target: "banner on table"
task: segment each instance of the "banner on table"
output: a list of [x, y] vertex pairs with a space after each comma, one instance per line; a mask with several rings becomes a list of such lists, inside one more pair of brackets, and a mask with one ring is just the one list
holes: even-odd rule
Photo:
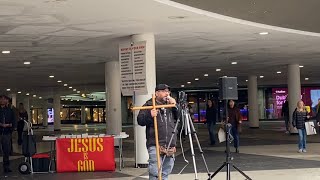
[[57, 172], [74, 172], [97, 171], [115, 171], [114, 145], [114, 137], [97, 137], [95, 138], [58, 138], [56, 142]]

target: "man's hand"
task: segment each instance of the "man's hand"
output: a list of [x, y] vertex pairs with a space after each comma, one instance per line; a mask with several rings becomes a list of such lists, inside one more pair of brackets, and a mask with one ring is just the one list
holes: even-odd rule
[[176, 100], [170, 96], [167, 96], [168, 102], [170, 104], [176, 104]]
[[152, 109], [151, 112], [151, 116], [153, 117], [157, 117], [158, 111], [156, 109]]

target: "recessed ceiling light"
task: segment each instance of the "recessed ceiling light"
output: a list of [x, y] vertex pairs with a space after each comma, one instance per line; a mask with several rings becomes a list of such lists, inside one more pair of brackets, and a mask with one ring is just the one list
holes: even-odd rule
[[54, 76], [52, 75], [50, 75], [49, 78], [54, 78]]
[[20, 94], [23, 92], [20, 91], [16, 93]]
[[187, 17], [185, 16], [170, 16], [167, 18], [172, 19], [183, 19]]
[[216, 69], [216, 71], [221, 71], [221, 69]]
[[39, 99], [42, 99], [42, 97], [39, 97]]
[[195, 78], [195, 81], [198, 81], [199, 79], [200, 78]]
[[301, 65], [298, 67], [302, 68], [305, 66]]
[[77, 91], [77, 93], [80, 93], [80, 91]]
[[6, 89], [6, 91], [11, 91], [11, 89]]
[[186, 82], [189, 84], [191, 84], [191, 82]]
[[228, 76], [223, 76], [225, 78]]
[[4, 50], [3, 49], [2, 54], [10, 54], [10, 51], [8, 50]]
[[277, 71], [277, 74], [281, 74], [282, 72], [281, 71]]
[[71, 85], [69, 88], [70, 89], [72, 89]]
[[22, 64], [29, 65], [32, 63], [28, 61], [26, 61]]
[[33, 95], [33, 97], [36, 97], [36, 95]]
[[236, 62], [231, 62], [231, 64], [236, 65], [238, 63]]
[[27, 93], [26, 92], [26, 96], [29, 96], [31, 94]]
[[68, 86], [68, 84], [64, 84], [64, 86]]
[[309, 78], [305, 78], [305, 80], [309, 80]]
[[60, 83], [63, 81], [59, 80], [56, 82]]
[[204, 74], [205, 77], [208, 77], [208, 74]]
[[75, 89], [73, 89], [73, 91], [78, 91]]
[[185, 85], [181, 85], [181, 87], [185, 87]]
[[263, 35], [268, 35], [270, 33], [266, 32], [261, 32], [258, 34]]
[[264, 78], [264, 76], [260, 76], [260, 78]]
[[245, 81], [248, 82], [248, 80]]

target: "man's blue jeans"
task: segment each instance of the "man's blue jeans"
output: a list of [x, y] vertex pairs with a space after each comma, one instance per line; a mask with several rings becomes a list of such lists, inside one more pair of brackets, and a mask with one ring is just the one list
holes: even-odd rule
[[306, 130], [304, 129], [298, 129], [299, 137], [299, 142], [298, 144], [299, 150], [302, 149], [300, 150], [306, 149]]
[[234, 139], [234, 143], [233, 141], [234, 144], [234, 147], [237, 148], [239, 147], [239, 135], [237, 127], [238, 126], [232, 125], [231, 130], [231, 135], [232, 135]]
[[[149, 174], [149, 180], [157, 180], [158, 178], [158, 171], [157, 162], [156, 151], [156, 147], [154, 146], [152, 146], [148, 148], [149, 160], [149, 164], [148, 168]], [[168, 176], [172, 171], [174, 164], [174, 158], [172, 157], [166, 157], [166, 158], [163, 164], [162, 171], [162, 179], [164, 180], [168, 180]], [[164, 156], [161, 156], [161, 162], [163, 157]]]

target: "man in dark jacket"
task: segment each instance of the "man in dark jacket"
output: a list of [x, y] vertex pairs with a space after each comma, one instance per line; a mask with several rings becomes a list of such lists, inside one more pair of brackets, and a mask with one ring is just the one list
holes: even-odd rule
[[285, 122], [286, 129], [286, 133], [289, 133], [289, 110], [288, 97], [286, 97], [286, 100], [282, 107], [282, 111], [281, 113], [284, 118]]
[[[146, 126], [146, 137], [147, 141], [146, 145], [148, 150], [149, 158], [149, 164], [148, 168], [149, 174], [149, 179], [158, 179], [158, 172], [156, 152], [155, 134], [153, 117], [157, 117], [158, 135], [159, 138], [160, 152], [162, 152], [162, 158], [165, 153], [167, 157], [162, 167], [162, 179], [167, 180], [168, 176], [171, 172], [173, 168], [174, 164], [173, 153], [175, 152], [176, 140], [177, 138], [175, 133], [171, 144], [169, 152], [164, 151], [167, 148], [173, 132], [174, 131], [175, 123], [178, 117], [178, 106], [171, 108], [163, 108], [156, 110], [140, 110], [137, 118], [138, 124], [142, 126]], [[176, 104], [176, 100], [170, 96], [170, 87], [165, 84], [160, 84], [155, 87], [156, 105], [172, 104]], [[143, 105], [146, 106], [152, 106], [152, 98]]]
[[12, 172], [10, 169], [9, 164], [10, 166], [9, 156], [11, 152], [12, 144], [11, 146], [12, 138], [12, 132], [16, 122], [15, 115], [12, 109], [7, 106], [7, 97], [1, 94], [0, 99], [0, 142], [2, 147], [3, 155], [3, 164], [4, 172], [7, 173]]

